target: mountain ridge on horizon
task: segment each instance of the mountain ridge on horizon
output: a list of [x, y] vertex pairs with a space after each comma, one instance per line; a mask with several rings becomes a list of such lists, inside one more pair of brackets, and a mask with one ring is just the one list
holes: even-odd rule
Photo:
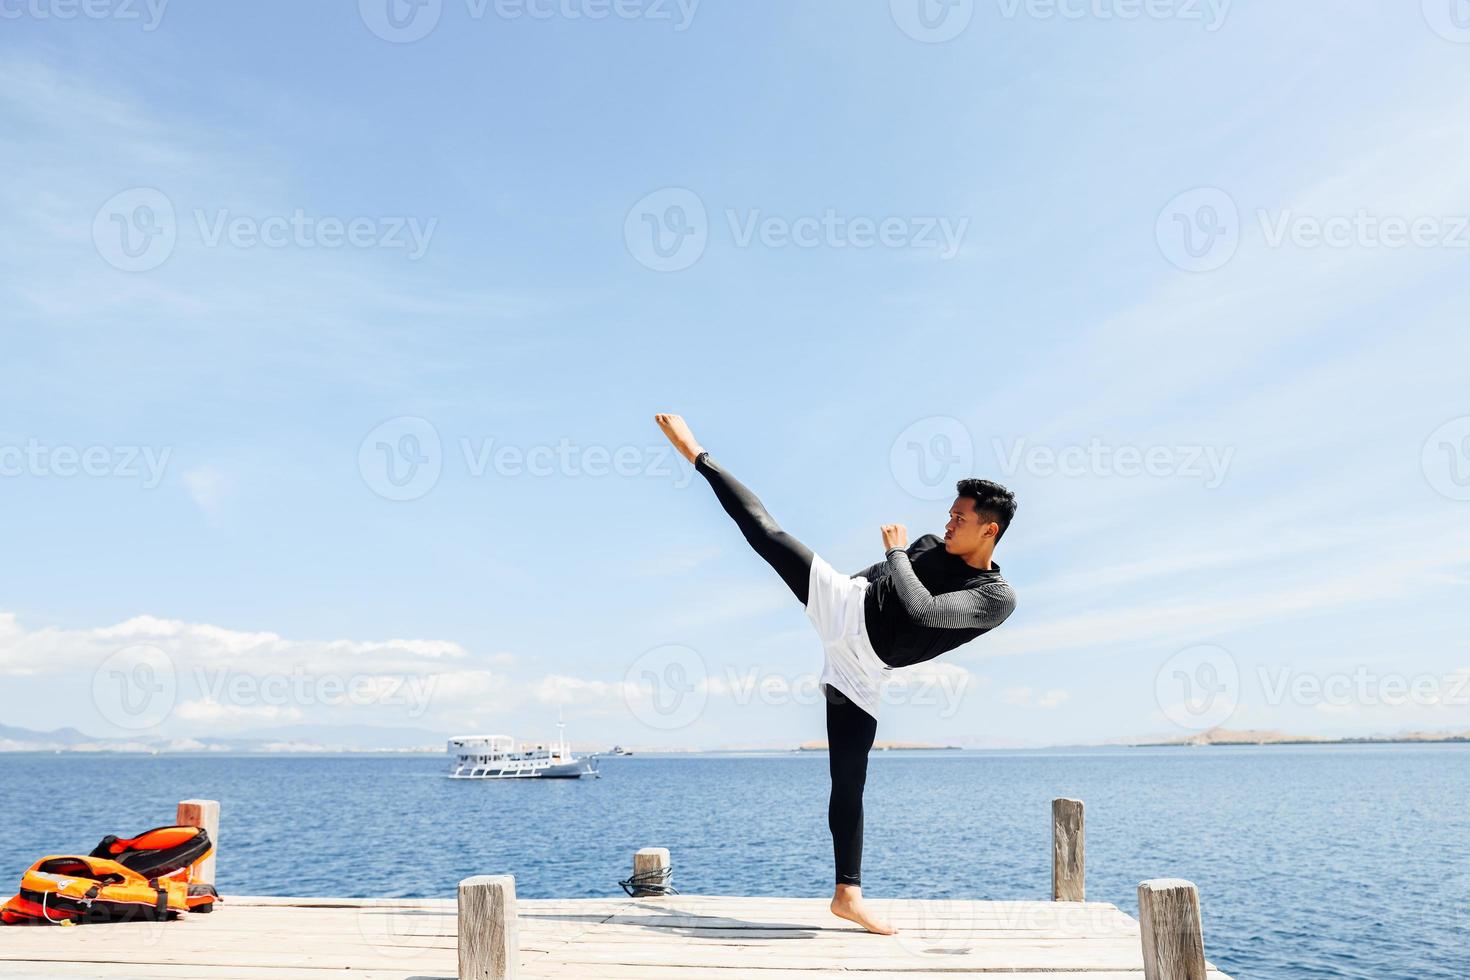
[[[192, 753], [392, 753], [445, 754], [450, 736], [421, 727], [300, 725], [250, 730], [226, 736], [92, 736], [70, 726], [44, 732], [0, 723], [0, 753], [49, 752]], [[981, 735], [956, 736], [935, 742], [922, 739], [895, 739], [876, 744], [889, 748], [993, 750], [1291, 744], [1440, 743], [1470, 742], [1470, 731], [1405, 731], [1352, 735], [1302, 735], [1273, 730], [1217, 729], [1182, 736], [1153, 734], [1087, 741], [1048, 743]], [[811, 751], [817, 742], [775, 739], [729, 743], [710, 747], [628, 744], [624, 747], [632, 754], [674, 754]], [[568, 740], [574, 753], [609, 755], [613, 746], [603, 742]], [[545, 744], [546, 738], [517, 738], [522, 744]]]

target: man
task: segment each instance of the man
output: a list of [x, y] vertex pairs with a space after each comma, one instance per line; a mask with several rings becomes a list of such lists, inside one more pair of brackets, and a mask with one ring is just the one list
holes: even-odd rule
[[756, 552], [775, 570], [806, 610], [823, 643], [825, 661], [820, 681], [826, 701], [831, 789], [828, 813], [836, 866], [836, 883], [830, 911], [877, 934], [892, 935], [898, 931], [871, 914], [861, 896], [862, 798], [882, 687], [888, 670], [928, 661], [1000, 625], [1015, 608], [1015, 594], [992, 559], [992, 552], [1016, 513], [1015, 495], [997, 483], [976, 479], [960, 480], [943, 539], [928, 534], [909, 546], [904, 525], [884, 525], [881, 529], [886, 559], [852, 576], [843, 575], [777, 525], [756, 496], [713, 461], [680, 416], [661, 413], [654, 418], [674, 446], [709, 482], [716, 496]]

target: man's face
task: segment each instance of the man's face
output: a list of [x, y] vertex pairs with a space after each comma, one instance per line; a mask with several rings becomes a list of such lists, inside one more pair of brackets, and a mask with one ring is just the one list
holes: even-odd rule
[[975, 510], [975, 502], [967, 497], [958, 497], [950, 509], [944, 539], [946, 551], [952, 554], [969, 554], [975, 551], [987, 536], [993, 538], [1000, 528], [997, 523], [983, 519]]

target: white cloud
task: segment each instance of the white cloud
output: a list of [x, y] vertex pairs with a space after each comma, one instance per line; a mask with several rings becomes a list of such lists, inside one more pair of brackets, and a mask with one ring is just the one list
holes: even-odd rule
[[469, 660], [469, 653], [457, 643], [422, 639], [294, 641], [269, 632], [252, 632], [141, 615], [109, 627], [85, 629], [44, 628], [28, 631], [20, 627], [13, 614], [0, 614], [0, 673], [23, 676], [95, 669], [109, 656], [124, 647], [145, 644], [161, 650], [178, 673], [226, 669], [249, 675], [298, 672], [351, 674], [422, 672]]
[[[46, 676], [54, 698], [89, 700], [99, 708], [99, 723], [78, 725], [84, 729], [117, 722], [96, 696], [98, 677], [114, 687], [116, 662], [109, 660], [122, 651], [150, 650], [151, 682], [163, 679], [168, 699], [149, 734], [175, 730], [197, 733], [304, 722], [430, 725], [456, 729], [479, 717], [504, 717], [523, 708], [542, 721], [547, 707], [576, 707], [580, 714], [606, 715], [621, 712], [650, 693], [635, 684], [554, 673], [536, 678], [515, 678], [506, 672], [518, 659], [506, 651], [478, 658], [455, 642], [425, 639], [300, 641], [269, 632], [255, 632], [141, 615], [111, 626], [81, 629], [24, 628], [13, 613], [0, 613], [0, 676]], [[720, 685], [707, 678], [707, 691]]]
[[222, 704], [212, 698], [206, 697], [181, 702], [173, 708], [175, 716], [184, 722], [212, 728], [221, 727], [241, 727], [254, 724], [281, 724], [300, 720], [305, 716], [299, 708], [267, 704], [246, 705], [232, 704]]
[[590, 708], [610, 709], [619, 704], [627, 685], [556, 674], [542, 678], [528, 686], [530, 694], [535, 703], [553, 706], [569, 705]]
[[928, 693], [941, 692], [950, 698], [957, 699], [977, 688], [982, 688], [990, 683], [990, 679], [974, 673], [961, 664], [936, 659], [892, 671], [887, 680], [887, 686], [894, 695], [911, 699], [913, 703], [922, 703]]

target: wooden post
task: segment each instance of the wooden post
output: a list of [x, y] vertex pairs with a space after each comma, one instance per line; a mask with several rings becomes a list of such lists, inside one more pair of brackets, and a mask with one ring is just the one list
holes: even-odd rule
[[514, 876], [476, 876], [461, 881], [458, 888], [458, 975], [461, 980], [514, 980], [518, 977], [520, 954]]
[[1085, 839], [1084, 806], [1083, 801], [1070, 799], [1053, 799], [1052, 804], [1053, 846], [1052, 888], [1054, 901], [1081, 902], [1085, 900]]
[[1179, 879], [1159, 879], [1142, 882], [1138, 889], [1145, 980], [1207, 980], [1198, 892], [1195, 884]]
[[666, 894], [665, 887], [671, 883], [671, 877], [670, 852], [667, 848], [642, 848], [635, 853], [633, 866], [635, 881], [642, 875], [653, 876], [650, 884], [658, 887], [633, 885], [633, 897], [652, 897]]
[[191, 876], [190, 882], [214, 884], [217, 858], [219, 849], [219, 827], [220, 805], [216, 800], [184, 800], [177, 804], [176, 825], [203, 828], [207, 833], [214, 850], [210, 857], [198, 863]]

